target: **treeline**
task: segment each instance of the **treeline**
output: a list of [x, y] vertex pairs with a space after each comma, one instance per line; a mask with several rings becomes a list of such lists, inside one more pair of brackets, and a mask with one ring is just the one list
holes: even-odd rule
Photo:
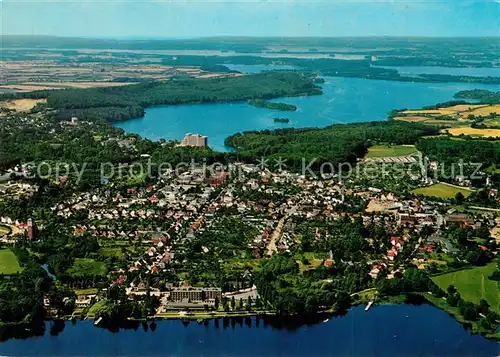
[[22, 92], [12, 92], [0, 93], [0, 101], [6, 100], [21, 99], [42, 99], [46, 98], [56, 90], [36, 90], [38, 91]]
[[485, 90], [476, 89], [474, 90], [469, 90], [461, 91], [457, 92], [454, 96], [455, 98], [472, 99], [478, 100], [482, 103], [489, 104], [500, 104], [500, 91], [496, 92]]
[[500, 85], [500, 77], [484, 76], [482, 77], [474, 76], [454, 75], [442, 74], [419, 74], [417, 78], [421, 81], [428, 82], [449, 82], [472, 83], [489, 84]]
[[288, 165], [296, 169], [301, 167], [303, 158], [308, 162], [315, 159], [312, 169], [318, 169], [322, 163], [328, 162], [334, 165], [346, 162], [354, 163], [358, 159], [365, 155], [368, 147], [374, 143], [403, 144], [413, 144], [421, 137], [425, 135], [434, 135], [438, 134], [438, 129], [434, 127], [399, 121], [391, 121], [387, 122], [374, 122], [351, 124], [341, 124], [319, 129], [295, 129], [295, 128], [238, 133], [227, 138], [224, 144], [236, 148], [241, 159], [251, 161], [261, 157], [278, 158], [286, 159]]
[[75, 109], [61, 109], [56, 112], [54, 116], [57, 119], [63, 121], [71, 119], [73, 116], [83, 120], [95, 122], [102, 120], [113, 122], [126, 120], [132, 118], [136, 118], [144, 116], [145, 113], [144, 108], [138, 105], [129, 106], [121, 107], [117, 106]]
[[418, 142], [417, 148], [425, 154], [431, 160], [435, 160], [441, 163], [458, 163], [461, 159], [465, 163], [482, 163], [487, 166], [496, 163], [500, 163], [500, 143], [494, 141], [472, 140], [456, 140], [444, 138], [432, 138], [428, 139], [423, 139]]
[[163, 82], [151, 82], [119, 87], [76, 89], [70, 89], [53, 92], [47, 97], [47, 105], [62, 112], [66, 116], [75, 115], [89, 120], [104, 119], [110, 121], [127, 119], [143, 115], [141, 108], [157, 105], [173, 104], [240, 101], [258, 98], [266, 99], [278, 97], [321, 94], [321, 88], [315, 85], [310, 77], [300, 73], [288, 72], [267, 72], [259, 74], [246, 76], [224, 78], [196, 79], [182, 79]]

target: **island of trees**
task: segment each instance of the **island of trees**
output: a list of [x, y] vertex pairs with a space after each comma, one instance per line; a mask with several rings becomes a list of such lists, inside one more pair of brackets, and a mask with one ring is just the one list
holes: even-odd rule
[[271, 102], [266, 100], [258, 99], [252, 99], [247, 102], [251, 105], [260, 108], [266, 108], [275, 110], [286, 111], [296, 111], [297, 107], [294, 105], [283, 103]]
[[272, 119], [275, 121], [273, 122], [284, 123], [289, 123], [290, 119], [289, 121], [289, 118], [285, 118], [277, 117]]

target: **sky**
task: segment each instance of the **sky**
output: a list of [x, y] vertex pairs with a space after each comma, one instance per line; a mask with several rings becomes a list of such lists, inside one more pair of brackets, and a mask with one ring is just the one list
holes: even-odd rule
[[0, 0], [2, 34], [48, 35], [98, 37], [141, 37], [145, 38], [166, 37], [247, 36], [410, 36], [500, 36], [500, 0], [346, 0], [342, 1], [332, 0], [237, 0], [233, 1], [187, 0], [61, 0], [57, 1], [45, 0], [26, 1], [22, 0]]

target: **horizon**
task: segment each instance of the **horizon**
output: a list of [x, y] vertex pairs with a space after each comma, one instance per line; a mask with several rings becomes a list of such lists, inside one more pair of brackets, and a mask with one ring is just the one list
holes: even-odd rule
[[462, 38], [467, 39], [500, 39], [500, 35], [487, 35], [483, 36], [477, 35], [472, 35], [468, 36], [464, 35], [450, 36], [418, 36], [390, 35], [386, 36], [382, 35], [366, 35], [352, 36], [348, 35], [344, 36], [264, 36], [229, 35], [215, 36], [187, 36], [183, 37], [179, 36], [174, 36], [170, 37], [166, 36], [139, 36], [135, 35], [117, 36], [101, 36], [97, 35], [93, 36], [70, 36], [58, 35], [36, 34], [0, 34], [0, 38], [5, 37], [44, 37], [73, 39], [82, 39], [105, 40], [113, 39], [130, 40], [148, 40], [152, 41], [159, 40], [185, 40], [208, 39], [278, 39], [350, 39], [375, 38], [398, 39], [458, 39]]
[[323, 37], [327, 38], [342, 37], [410, 37], [427, 38], [500, 37], [500, 0], [443, 0], [435, 1], [389, 0], [321, 1], [287, 0], [278, 1], [250, 0], [234, 2], [216, 1], [203, 2], [190, 0], [164, 1], [148, 0], [139, 3], [120, 0], [111, 0], [104, 2], [97, 0], [54, 2], [49, 0], [31, 1], [4, 0], [1, 4], [2, 20], [1, 35], [37, 35], [94, 38], [180, 38], [259, 37]]

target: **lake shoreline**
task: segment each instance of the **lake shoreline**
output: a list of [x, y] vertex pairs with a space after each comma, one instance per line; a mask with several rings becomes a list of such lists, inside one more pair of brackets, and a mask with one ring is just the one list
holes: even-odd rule
[[228, 152], [223, 142], [229, 136], [246, 131], [256, 131], [306, 127], [321, 128], [336, 124], [381, 121], [386, 121], [391, 110], [406, 108], [419, 108], [439, 102], [451, 101], [458, 91], [476, 89], [496, 90], [496, 86], [488, 85], [441, 83], [422, 83], [402, 82], [345, 77], [324, 77], [326, 83], [321, 83], [322, 94], [305, 96], [284, 96], [269, 100], [271, 102], [283, 102], [297, 107], [297, 111], [286, 111], [289, 123], [274, 123], [273, 118], [282, 115], [282, 111], [263, 108], [257, 108], [250, 105], [245, 100], [225, 103], [203, 103], [179, 105], [164, 105], [148, 107], [144, 117], [111, 123], [131, 134], [135, 133], [151, 140], [182, 140], [186, 133], [197, 133], [208, 137], [208, 144], [211, 149], [218, 152]]
[[[443, 311], [431, 305], [389, 304], [375, 306], [366, 312], [364, 306], [355, 306], [347, 313], [334, 316], [319, 315], [295, 317], [253, 316], [204, 320], [164, 320], [130, 321], [122, 326], [113, 326], [109, 328], [95, 328], [93, 321], [77, 321], [70, 323], [55, 321], [45, 323], [33, 338], [26, 336], [3, 336], [0, 345], [0, 355], [26, 355], [39, 357], [72, 356], [77, 352], [79, 356], [93, 356], [102, 355], [127, 357], [143, 355], [147, 345], [147, 356], [219, 356], [224, 355], [247, 356], [269, 356], [284, 355], [293, 357], [312, 356], [328, 355], [354, 355], [358, 356], [381, 355], [392, 357], [403, 355], [414, 356], [494, 356], [498, 346], [496, 342], [472, 334]], [[421, 331], [417, 335], [415, 329]]]
[[[120, 321], [116, 321], [106, 324], [95, 325], [96, 317], [87, 317], [65, 316], [58, 318], [53, 317], [47, 318], [42, 322], [72, 321], [70, 322], [83, 321], [93, 321], [94, 327], [113, 330], [125, 328], [131, 324], [135, 324], [164, 321], [180, 321], [184, 323], [195, 322], [200, 324], [215, 320], [226, 319], [259, 318], [267, 318], [281, 320], [316, 320], [325, 322], [332, 318], [347, 315], [354, 308], [365, 306], [366, 307], [369, 302], [373, 302], [372, 308], [379, 306], [412, 305], [413, 306], [428, 305], [445, 312], [455, 321], [469, 331], [471, 335], [478, 335], [489, 341], [500, 341], [500, 333], [492, 334], [479, 330], [473, 322], [465, 320], [459, 316], [442, 304], [435, 304], [438, 298], [426, 293], [422, 294], [418, 293], [409, 293], [405, 295], [378, 297], [374, 300], [361, 295], [365, 292], [374, 291], [373, 289], [352, 294], [358, 297], [346, 311], [334, 311], [330, 309], [323, 310], [312, 313], [294, 314], [279, 314], [275, 311], [269, 310], [263, 311], [207, 312], [193, 313], [180, 315], [178, 311], [170, 314], [158, 314], [144, 318], [129, 318]], [[1, 330], [11, 328], [15, 330], [21, 329], [27, 331], [31, 330], [36, 331], [36, 329], [33, 325], [24, 323], [0, 323], [0, 337], [5, 332]], [[364, 311], [369, 313], [369, 309]]]

